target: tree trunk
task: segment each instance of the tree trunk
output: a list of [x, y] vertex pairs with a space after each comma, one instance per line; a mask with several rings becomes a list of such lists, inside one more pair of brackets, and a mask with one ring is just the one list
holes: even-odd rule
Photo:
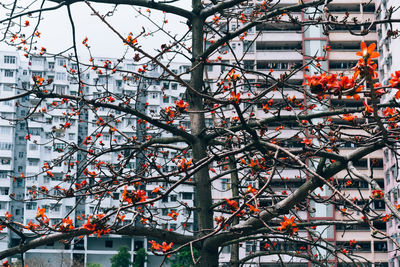
[[[211, 207], [212, 203], [211, 186], [208, 166], [206, 166], [194, 175], [196, 187], [195, 192], [195, 202], [198, 232], [198, 236], [202, 236], [213, 230], [213, 213]], [[204, 19], [198, 16], [192, 19], [192, 50], [193, 56], [192, 69], [190, 84], [196, 91], [201, 92], [203, 88], [203, 76], [204, 66], [203, 61], [200, 57], [203, 52], [203, 33]], [[192, 146], [193, 159], [194, 163], [206, 157], [207, 157], [207, 144], [201, 136], [205, 128], [205, 117], [203, 112], [194, 112], [190, 114], [191, 128], [191, 132], [196, 138]], [[200, 249], [200, 261], [198, 266], [211, 267], [218, 267], [218, 248], [214, 247], [209, 249], [205, 248]], [[203, 111], [203, 99], [188, 89], [188, 95], [189, 109], [192, 111]], [[196, 14], [202, 7], [200, 0], [192, 0], [192, 7]]]
[[[233, 171], [231, 174], [231, 186], [232, 196], [233, 198], [238, 197], [239, 197], [239, 178], [238, 173], [237, 171]], [[240, 244], [236, 243], [231, 245], [231, 249], [230, 264], [231, 267], [239, 267], [239, 262], [238, 264], [239, 258], [239, 245]], [[236, 167], [235, 157], [230, 155], [229, 160], [229, 166], [230, 170], [234, 170], [235, 170], [237, 166]], [[235, 216], [232, 222], [232, 225], [237, 225], [239, 222], [239, 218]]]

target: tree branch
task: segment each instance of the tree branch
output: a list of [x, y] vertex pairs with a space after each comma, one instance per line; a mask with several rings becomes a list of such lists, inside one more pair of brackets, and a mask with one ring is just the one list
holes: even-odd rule
[[[31, 249], [33, 249], [46, 244], [62, 240], [66, 240], [70, 239], [74, 237], [85, 235], [89, 235], [92, 233], [85, 228], [81, 228], [76, 230], [68, 232], [62, 233], [56, 233], [43, 236], [32, 240], [23, 244], [4, 250], [0, 252], [0, 260], [19, 253], [23, 253]], [[170, 231], [153, 228], [131, 226], [129, 227], [124, 227], [119, 230], [112, 231], [113, 234], [118, 234], [132, 236], [144, 236], [151, 237], [163, 240], [167, 240], [176, 244], [184, 244], [193, 241], [195, 238], [191, 236], [187, 236]]]
[[[193, 13], [184, 9], [177, 7], [177, 6], [156, 2], [153, 0], [90, 0], [90, 2], [117, 5], [134, 5], [153, 9], [162, 11], [184, 17], [190, 20], [193, 16]], [[63, 3], [68, 2], [68, 4], [78, 3], [81, 2], [86, 2], [83, 0], [72, 0], [68, 1], [54, 0], [50, 0], [50, 1], [58, 3]]]

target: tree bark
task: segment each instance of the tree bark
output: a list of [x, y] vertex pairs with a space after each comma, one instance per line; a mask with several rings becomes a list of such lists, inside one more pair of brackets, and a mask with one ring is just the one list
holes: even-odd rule
[[[234, 156], [230, 156], [229, 159], [229, 166], [230, 170], [235, 170], [231, 174], [231, 183], [232, 197], [239, 197], [239, 178], [238, 173], [236, 169], [236, 165], [235, 158]], [[239, 267], [239, 245], [240, 244], [236, 243], [231, 245], [231, 249], [230, 266], [233, 267]], [[237, 225], [239, 222], [239, 218], [235, 216], [232, 222], [232, 225]]]
[[[195, 201], [198, 229], [198, 236], [202, 236], [213, 230], [213, 213], [211, 208], [212, 204], [211, 185], [208, 167], [206, 166], [195, 174]], [[196, 15], [192, 20], [192, 52], [193, 54], [192, 69], [190, 84], [194, 90], [201, 92], [203, 87], [203, 74], [204, 68], [203, 59], [199, 57], [203, 52], [203, 35], [204, 19], [198, 15], [202, 7], [201, 0], [192, 0], [192, 9]], [[196, 137], [192, 145], [193, 161], [196, 162], [207, 157], [207, 142], [203, 135], [205, 128], [205, 117], [203, 112], [197, 112], [203, 110], [203, 100], [189, 89], [187, 93], [190, 111], [196, 111], [191, 113], [190, 112], [191, 132]], [[198, 266], [211, 267], [218, 267], [218, 249], [214, 247], [208, 249], [203, 246], [200, 250], [200, 260]]]

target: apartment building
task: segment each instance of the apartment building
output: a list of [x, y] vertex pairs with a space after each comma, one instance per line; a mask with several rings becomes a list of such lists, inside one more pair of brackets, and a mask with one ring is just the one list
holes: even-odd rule
[[[100, 207], [95, 204], [99, 203], [92, 196], [84, 199], [72, 198], [60, 200], [40, 200], [25, 203], [12, 200], [9, 195], [13, 194], [17, 200], [30, 196], [29, 192], [44, 186], [51, 189], [57, 186], [69, 187], [66, 177], [70, 170], [74, 171], [81, 166], [75, 162], [86, 163], [87, 154], [77, 153], [66, 161], [57, 161], [71, 143], [82, 144], [84, 138], [98, 132], [99, 125], [98, 118], [116, 118], [112, 123], [119, 133], [113, 134], [106, 132], [102, 136], [105, 148], [111, 142], [120, 142], [123, 134], [129, 136], [135, 135], [139, 138], [145, 134], [152, 135], [156, 133], [142, 131], [137, 122], [137, 118], [106, 109], [100, 109], [95, 112], [81, 111], [80, 117], [66, 117], [64, 113], [68, 103], [58, 103], [56, 109], [52, 100], [40, 101], [29, 96], [22, 99], [0, 102], [0, 217], [7, 211], [13, 214], [14, 220], [25, 224], [35, 220], [38, 207], [45, 208], [51, 225], [57, 224], [68, 214], [76, 226], [82, 225], [85, 221], [77, 219], [82, 214], [89, 214], [113, 206], [118, 206], [121, 192], [114, 192], [108, 197], [102, 200]], [[0, 91], [2, 97], [12, 96], [35, 84], [32, 77], [42, 77], [46, 80], [51, 78], [53, 91], [62, 94], [78, 95], [78, 87], [76, 79], [77, 64], [67, 58], [59, 57], [32, 57], [22, 60], [17, 52], [0, 52]], [[135, 252], [141, 248], [147, 248], [147, 237], [124, 237], [116, 235], [107, 235], [100, 237], [86, 237], [68, 244], [57, 243], [44, 246], [26, 252], [26, 259], [33, 264], [44, 266], [69, 266], [74, 263], [99, 263], [105, 266], [110, 266], [110, 259], [117, 251], [120, 246], [128, 246], [133, 259]], [[88, 97], [100, 97], [112, 94], [117, 97], [125, 94], [134, 97], [139, 90], [147, 93], [140, 94], [142, 106], [137, 108], [151, 116], [157, 116], [163, 108], [171, 105], [182, 97], [184, 90], [177, 82], [162, 82], [150, 79], [139, 83], [132, 79], [126, 79], [124, 73], [100, 72], [92, 69], [83, 73], [81, 78], [87, 85], [81, 93]], [[167, 218], [170, 211], [179, 208], [179, 201], [187, 202], [191, 207], [194, 198], [193, 187], [184, 186], [174, 191], [166, 198], [155, 204], [153, 208], [158, 211], [157, 216]], [[175, 221], [156, 226], [165, 229], [183, 232], [192, 231], [194, 226], [193, 216], [181, 216]], [[19, 244], [19, 237], [6, 229], [1, 232], [0, 250]], [[137, 67], [132, 60], [126, 60], [123, 64], [119, 63], [117, 68], [127, 71], [137, 71]], [[110, 65], [117, 65], [117, 60], [106, 58], [93, 58], [94, 64], [103, 66], [107, 60]], [[164, 171], [175, 169], [176, 165], [169, 160], [175, 155], [166, 155], [163, 167]], [[12, 121], [28, 114], [29, 106], [39, 105], [28, 121]], [[99, 158], [102, 162], [117, 163], [117, 152]], [[158, 266], [163, 259], [154, 255], [150, 254], [147, 266]], [[185, 65], [177, 64], [171, 67], [177, 74], [186, 71]], [[158, 77], [162, 71], [156, 68], [149, 69], [148, 75]], [[52, 165], [52, 177], [46, 174], [43, 168], [45, 163]], [[125, 167], [133, 169], [143, 163], [138, 159]], [[149, 195], [158, 184], [146, 184], [145, 189]], [[185, 128], [189, 125], [183, 118], [175, 123]], [[134, 217], [130, 214], [126, 216], [125, 224], [131, 223]], [[94, 171], [94, 164], [88, 164], [88, 171]], [[58, 127], [68, 122], [70, 127]], [[27, 132], [31, 137], [26, 140]], [[22, 174], [26, 179], [21, 179]]]
[[[380, 54], [379, 63], [379, 76], [380, 82], [384, 85], [389, 85], [389, 81], [391, 78], [391, 74], [400, 69], [400, 61], [398, 60], [400, 53], [398, 48], [400, 44], [400, 40], [390, 35], [391, 28], [389, 24], [383, 24], [377, 26], [378, 50]], [[399, 195], [400, 191], [398, 180], [399, 167], [398, 152], [386, 149], [384, 151], [384, 166], [385, 192], [393, 203], [398, 204], [400, 203]], [[385, 19], [390, 13], [390, 8], [392, 7], [398, 6], [398, 1], [390, 0], [376, 0], [376, 19]], [[400, 254], [393, 242], [394, 241], [388, 240], [388, 262], [390, 267], [396, 267], [400, 266]], [[396, 218], [394, 218], [387, 222], [387, 234], [397, 242], [400, 242], [400, 221]], [[394, 99], [395, 90], [393, 90], [381, 99], [382, 103], [386, 103]], [[392, 10], [391, 18], [396, 19], [400, 18], [400, 14], [399, 10]], [[387, 209], [385, 209], [387, 213], [391, 212]]]
[[[329, 27], [329, 35], [325, 35], [322, 26], [304, 26], [287, 23], [267, 23], [258, 25], [254, 28], [247, 31], [247, 36], [235, 39], [230, 42], [230, 47], [222, 50], [211, 58], [211, 62], [218, 62], [218, 57], [222, 57], [221, 63], [208, 67], [208, 76], [211, 87], [218, 87], [211, 81], [219, 80], [227, 75], [230, 70], [229, 65], [238, 65], [245, 70], [271, 74], [276, 78], [289, 73], [294, 68], [310, 61], [310, 56], [325, 57], [325, 61], [320, 62], [322, 69], [334, 73], [350, 73], [350, 69], [355, 66], [359, 58], [355, 53], [360, 50], [361, 41], [368, 43], [376, 42], [377, 38], [376, 30], [373, 26], [370, 33], [362, 37], [351, 35], [345, 27]], [[335, 226], [328, 227], [317, 227], [317, 231], [324, 237], [326, 241], [339, 247], [348, 247], [349, 241], [353, 239], [357, 239], [357, 247], [350, 249], [352, 254], [361, 256], [371, 262], [373, 266], [388, 266], [387, 242], [372, 237], [372, 232], [369, 227]], [[334, 0], [328, 7], [331, 16], [337, 16], [339, 21], [347, 11], [350, 17], [356, 17], [361, 21], [375, 18], [375, 6], [373, 1], [355, 0]], [[328, 205], [310, 202], [315, 212], [299, 212], [298, 216], [306, 221], [321, 220], [347, 220], [341, 211], [346, 205]], [[298, 170], [283, 169], [271, 182], [275, 192], [284, 194], [289, 193], [300, 185]], [[368, 174], [374, 168], [374, 178], [383, 188], [384, 178], [382, 156], [382, 151], [377, 151], [362, 159], [357, 165], [361, 172]], [[263, 256], [252, 263], [262, 266], [275, 266], [280, 259], [286, 261], [285, 266], [312, 266], [309, 262], [283, 255], [277, 256]], [[359, 205], [363, 204], [361, 199], [360, 192], [364, 198], [368, 198], [372, 190], [368, 183], [355, 179], [351, 185], [344, 186], [344, 192], [355, 198]], [[351, 99], [332, 97], [323, 105], [318, 106], [316, 110], [328, 110], [332, 108], [362, 106], [362, 102]], [[246, 73], [246, 81], [239, 90], [244, 96], [249, 89], [254, 91], [260, 90], [260, 84], [266, 83], [257, 74]], [[281, 101], [288, 96], [295, 96], [300, 102], [311, 103], [309, 99], [304, 99], [304, 94], [287, 86], [283, 94], [278, 92], [266, 96], [272, 97], [275, 103]], [[258, 251], [263, 250], [264, 244], [257, 242], [247, 242], [242, 243], [239, 249], [240, 259]], [[221, 182], [219, 189], [214, 192], [214, 198], [224, 199], [231, 196], [229, 177], [225, 177]], [[310, 75], [319, 70], [311, 65], [309, 71], [303, 71], [292, 74], [288, 82], [293, 85], [302, 85], [306, 74]], [[304, 21], [314, 14], [315, 9], [309, 9], [305, 12], [290, 15]], [[242, 25], [241, 18], [233, 19], [225, 27], [232, 32]], [[277, 138], [285, 138], [295, 135], [297, 131], [289, 127], [285, 128]], [[349, 142], [340, 147], [340, 154], [344, 155], [349, 153], [355, 146]], [[383, 201], [376, 200], [373, 204], [373, 209], [379, 212], [385, 213], [385, 207]], [[334, 177], [341, 183], [345, 184], [349, 177], [346, 171], [342, 171]], [[260, 105], [252, 110], [257, 118], [262, 118], [267, 116]], [[297, 4], [298, 0], [281, 0], [278, 5], [280, 7]], [[220, 257], [225, 266], [229, 266], [230, 254], [228, 250]], [[332, 265], [343, 266], [350, 265], [344, 260], [338, 260], [332, 257]], [[326, 187], [322, 192], [318, 189], [316, 193], [328, 198], [331, 193]], [[344, 129], [343, 134], [356, 135], [361, 130]], [[375, 222], [374, 226], [381, 230], [386, 230], [386, 225], [382, 222]], [[282, 249], [297, 251], [298, 248], [280, 244]], [[248, 180], [243, 183], [260, 186], [257, 180]], [[281, 115], [292, 114], [299, 111], [282, 111]], [[331, 51], [325, 54], [324, 47], [331, 46]], [[276, 124], [268, 128], [272, 130], [282, 124]], [[362, 27], [351, 27], [355, 31], [360, 31]], [[260, 1], [254, 1], [254, 5], [260, 4]], [[361, 217], [361, 213], [353, 216]], [[300, 232], [301, 237], [307, 235]], [[316, 15], [325, 15], [317, 12]]]

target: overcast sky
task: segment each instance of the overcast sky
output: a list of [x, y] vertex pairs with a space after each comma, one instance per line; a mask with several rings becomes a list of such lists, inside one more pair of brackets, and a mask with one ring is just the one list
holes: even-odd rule
[[[80, 55], [88, 58], [88, 54], [81, 42], [87, 35], [93, 56], [116, 57], [120, 57], [123, 53], [126, 47], [118, 37], [105, 25], [100, 20], [97, 16], [93, 15], [91, 11], [87, 5], [83, 3], [75, 3], [71, 7], [76, 28], [76, 36]], [[38, 45], [39, 49], [43, 46], [51, 53], [56, 53], [70, 47], [72, 43], [71, 25], [70, 25], [66, 7], [63, 7], [58, 10], [46, 12], [43, 16], [43, 19], [40, 23], [39, 30], [42, 34]], [[131, 31], [134, 35], [142, 32], [142, 25], [149, 29], [150, 28], [155, 29], [148, 20], [136, 12], [132, 6], [117, 6], [116, 13], [107, 19], [123, 36], [127, 36]], [[185, 18], [167, 15], [168, 23], [165, 28], [173, 35], [184, 33], [187, 29]], [[159, 33], [152, 37], [143, 38], [139, 39], [139, 43], [148, 51], [153, 51], [163, 43], [168, 43], [167, 36], [163, 33]], [[114, 5], [92, 4], [102, 15], [113, 9]], [[160, 24], [164, 19], [164, 14], [158, 11], [152, 10], [150, 15], [153, 20]], [[191, 1], [187, 0], [182, 0], [174, 4], [189, 9]], [[1, 43], [0, 50], [16, 50]], [[31, 24], [25, 31], [34, 29], [34, 20], [30, 20]], [[142, 8], [142, 13], [147, 15], [146, 8]]]

